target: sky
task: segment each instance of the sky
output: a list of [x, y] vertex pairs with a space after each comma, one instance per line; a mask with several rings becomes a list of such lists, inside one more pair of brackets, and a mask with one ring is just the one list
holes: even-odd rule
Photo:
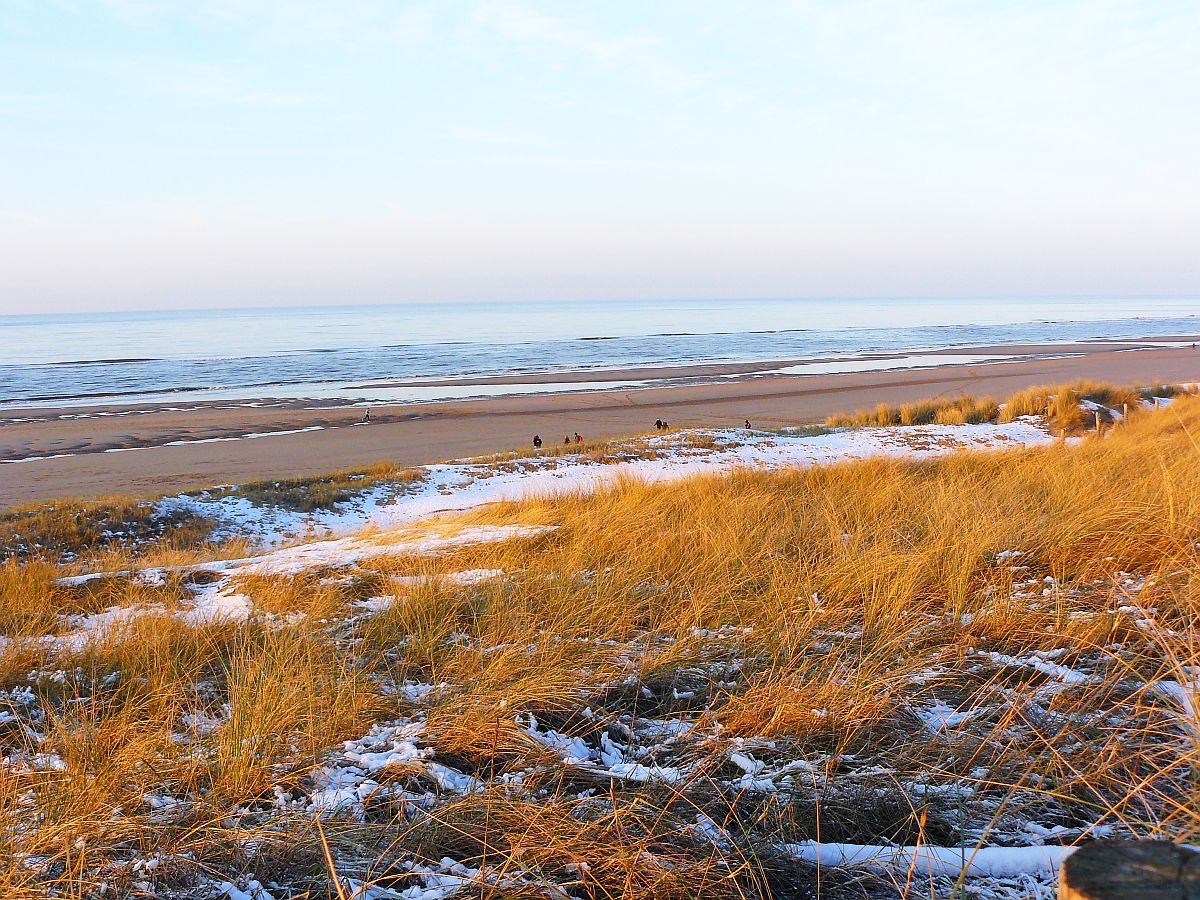
[[1184, 296], [1200, 293], [1200, 4], [1193, 0], [829, 0], [574, 0], [337, 0], [0, 0], [0, 313], [294, 304], [530, 299], [864, 296]]

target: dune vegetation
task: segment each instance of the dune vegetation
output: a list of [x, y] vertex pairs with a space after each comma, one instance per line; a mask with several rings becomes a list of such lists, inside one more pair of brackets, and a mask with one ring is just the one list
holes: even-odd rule
[[[327, 554], [287, 568], [289, 548], [237, 570], [203, 564], [203, 545], [176, 559], [149, 545], [91, 580], [53, 555], [14, 554], [0, 569], [0, 895], [11, 897], [337, 898], [554, 897], [1051, 897], [1047, 873], [969, 859], [1012, 860], [998, 849], [1069, 845], [1105, 834], [1200, 839], [1200, 630], [1200, 399], [1182, 396], [1164, 409], [1128, 417], [1099, 434], [1033, 448], [699, 476], [661, 485], [627, 481], [596, 491], [491, 505], [428, 525], [429, 542], [340, 560]], [[978, 422], [1031, 414], [1067, 421], [1097, 387], [1027, 391], [1003, 405], [965, 398], [841, 418], [830, 425]], [[819, 853], [859, 846], [961, 848], [961, 871], [927, 872], [920, 865], [816, 866]], [[1115, 391], [1092, 402], [1139, 407], [1140, 395]]]
[[1014, 394], [1001, 403], [989, 398], [960, 395], [898, 405], [880, 404], [873, 409], [834, 415], [826, 421], [832, 427], [854, 427], [939, 424], [947, 425], [988, 422], [1010, 422], [1025, 416], [1039, 416], [1059, 432], [1068, 433], [1087, 429], [1098, 417], [1102, 423], [1108, 423], [1156, 404], [1155, 398], [1168, 399], [1191, 392], [1178, 385], [1162, 385], [1141, 389], [1088, 381], [1081, 381], [1063, 385], [1034, 386]]
[[164, 514], [152, 503], [134, 498], [110, 497], [84, 501], [69, 500], [21, 507], [0, 513], [0, 559], [27, 558], [70, 560], [82, 555], [111, 550], [125, 552], [204, 545], [211, 533], [214, 524], [185, 510]]
[[401, 493], [422, 479], [420, 470], [385, 463], [362, 468], [342, 470], [324, 475], [263, 480], [205, 490], [194, 493], [205, 496], [239, 496], [258, 506], [273, 506], [300, 512], [331, 508], [377, 485], [386, 485], [393, 493]]

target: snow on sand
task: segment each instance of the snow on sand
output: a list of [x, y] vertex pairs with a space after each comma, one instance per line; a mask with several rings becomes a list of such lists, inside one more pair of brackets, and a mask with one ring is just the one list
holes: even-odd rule
[[835, 430], [824, 434], [768, 434], [743, 430], [681, 432], [628, 445], [650, 456], [616, 463], [596, 462], [585, 456], [546, 457], [532, 456], [499, 464], [469, 460], [423, 467], [426, 480], [398, 496], [385, 484], [333, 509], [304, 514], [255, 504], [237, 495], [214, 497], [179, 496], [162, 501], [164, 510], [184, 508], [222, 520], [228, 533], [254, 536], [268, 545], [301, 536], [322, 537], [349, 534], [368, 526], [390, 529], [441, 514], [467, 510], [491, 503], [577, 492], [594, 492], [626, 478], [656, 483], [744, 468], [781, 469], [884, 456], [931, 457], [963, 449], [995, 449], [1047, 443], [1052, 440], [1048, 432], [1030, 419], [1003, 424], [943, 425]]

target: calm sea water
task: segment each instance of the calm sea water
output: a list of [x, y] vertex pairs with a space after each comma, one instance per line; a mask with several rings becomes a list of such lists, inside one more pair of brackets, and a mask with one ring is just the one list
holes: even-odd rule
[[177, 397], [373, 397], [355, 384], [380, 380], [582, 370], [610, 367], [793, 358], [825, 358], [865, 352], [930, 349], [997, 343], [1141, 337], [1192, 333], [1200, 329], [1198, 300], [802, 300], [433, 304], [8, 316], [0, 318], [0, 403], [73, 400], [107, 401]]

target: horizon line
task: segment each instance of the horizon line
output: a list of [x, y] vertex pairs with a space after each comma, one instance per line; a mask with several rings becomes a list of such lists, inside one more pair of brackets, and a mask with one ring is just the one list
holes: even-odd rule
[[941, 301], [1084, 301], [1195, 300], [1200, 304], [1200, 290], [1182, 293], [1110, 294], [1083, 293], [1077, 294], [1049, 293], [996, 294], [927, 294], [921, 293], [766, 296], [647, 297], [536, 298], [522, 299], [475, 298], [428, 300], [398, 300], [379, 302], [327, 302], [244, 305], [229, 304], [169, 308], [152, 306], [87, 310], [67, 310], [21, 313], [0, 313], [2, 319], [64, 317], [151, 313], [179, 315], [201, 313], [301, 310], [327, 308], [358, 309], [412, 306], [459, 306], [481, 304], [499, 305], [689, 303], [744, 302], [774, 303], [778, 302], [916, 300]]

